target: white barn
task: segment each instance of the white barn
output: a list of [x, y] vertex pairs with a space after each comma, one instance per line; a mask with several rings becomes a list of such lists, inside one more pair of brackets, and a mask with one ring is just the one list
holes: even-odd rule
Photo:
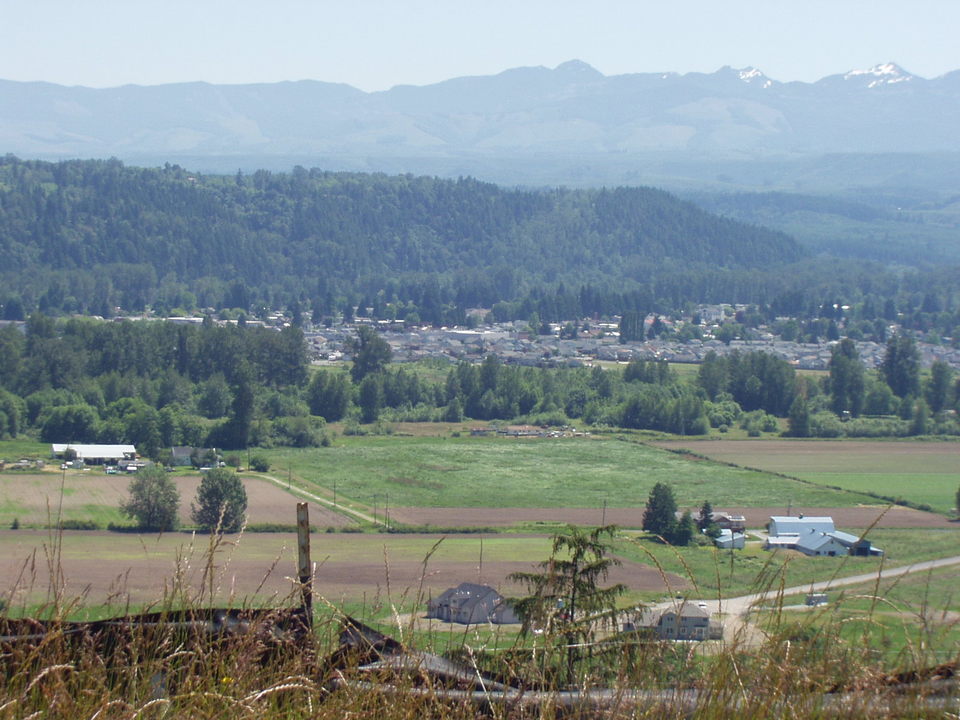
[[120, 463], [126, 461], [132, 461], [136, 459], [136, 450], [134, 445], [71, 444], [54, 443], [51, 447], [53, 457], [60, 458], [64, 457], [68, 450], [72, 450], [76, 458], [88, 464]]
[[791, 516], [771, 516], [768, 526], [769, 536], [799, 535], [808, 534], [814, 532], [835, 532], [834, 520], [829, 516], [814, 516], [806, 517], [801, 515], [797, 517]]
[[781, 548], [798, 550], [809, 556], [838, 556], [855, 555], [859, 556], [882, 555], [883, 551], [872, 546], [869, 540], [847, 533], [836, 530], [831, 516], [812, 517], [772, 516], [768, 525], [767, 549]]

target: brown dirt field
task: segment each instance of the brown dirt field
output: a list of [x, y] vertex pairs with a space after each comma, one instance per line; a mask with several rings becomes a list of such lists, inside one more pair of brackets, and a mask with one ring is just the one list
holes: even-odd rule
[[[269, 482], [261, 479], [244, 477], [243, 482], [248, 498], [248, 523], [278, 523], [288, 525], [296, 525], [296, 504], [302, 499]], [[339, 528], [355, 525], [353, 521], [343, 515], [314, 503], [310, 503], [310, 517], [311, 525], [320, 528], [332, 527]], [[181, 495], [179, 514], [183, 523], [190, 523], [190, 505], [195, 497], [200, 481], [199, 476], [182, 476], [174, 478]]]
[[24, 524], [47, 524], [49, 517], [55, 517], [61, 502], [60, 494], [61, 482], [65, 489], [62, 499], [62, 508], [66, 516], [75, 516], [87, 506], [107, 506], [112, 509], [117, 507], [127, 496], [129, 477], [120, 475], [107, 475], [100, 471], [69, 471], [63, 476], [60, 472], [22, 473], [5, 473], [0, 476], [0, 506], [16, 509], [16, 516]]
[[[65, 489], [62, 501], [64, 517], [83, 517], [85, 511], [98, 507], [113, 510], [128, 498], [129, 475], [108, 475], [97, 469], [83, 472], [69, 471], [62, 478], [61, 473], [7, 474], [0, 475], [0, 506], [16, 507], [15, 516], [25, 525], [47, 525], [50, 517], [55, 517], [60, 501], [60, 488], [62, 479]], [[253, 478], [242, 478], [248, 497], [248, 523], [271, 523], [295, 525], [297, 497], [264, 480]], [[190, 504], [194, 500], [200, 481], [200, 476], [172, 476], [181, 496], [179, 512], [181, 523], [190, 524]], [[354, 524], [352, 520], [340, 514], [313, 504], [311, 511], [311, 521], [314, 526], [340, 528]]]
[[[183, 579], [182, 585], [194, 598], [202, 586], [210, 537], [176, 533], [159, 536], [144, 536], [96, 532], [64, 532], [60, 564], [66, 581], [64, 598], [81, 598], [85, 605], [108, 604], [121, 608], [126, 603], [139, 604], [159, 601], [169, 591], [178, 573]], [[403, 554], [403, 546], [422, 540], [428, 548], [437, 536], [328, 535], [324, 533], [312, 536], [313, 556], [316, 563], [315, 592], [333, 604], [350, 601], [374, 606], [389, 599], [396, 604], [418, 596], [424, 561], [390, 557], [391, 544], [398, 545], [393, 554]], [[295, 535], [277, 533], [225, 537], [222, 547], [215, 554], [215, 602], [222, 603], [233, 597], [237, 603], [256, 595], [260, 602], [293, 603], [296, 543]], [[4, 589], [3, 598], [16, 587], [11, 605], [43, 601], [52, 576], [46, 556], [53, 540], [47, 531], [0, 530], [0, 584]], [[422, 581], [423, 594], [436, 593], [461, 582], [481, 580], [510, 593], [518, 591], [506, 579], [511, 572], [532, 570], [531, 561], [484, 561], [481, 577], [475, 560], [432, 560]], [[633, 590], [667, 591], [688, 588], [686, 579], [668, 574], [669, 588], [654, 568], [626, 560], [609, 574], [609, 583], [623, 582]], [[209, 597], [202, 597], [201, 602], [209, 605]], [[325, 557], [325, 547], [333, 552]]]
[[[601, 510], [596, 508], [431, 508], [397, 507], [390, 510], [391, 518], [397, 522], [413, 525], [431, 525], [437, 527], [507, 527], [523, 523], [568, 523], [580, 525], [599, 525], [603, 517]], [[960, 529], [959, 525], [942, 516], [895, 505], [887, 511], [875, 527], [882, 528], [947, 528]], [[792, 514], [831, 515], [839, 528], [866, 528], [883, 512], [885, 506], [871, 506], [830, 508], [812, 508], [792, 507]], [[768, 522], [770, 515], [786, 515], [787, 507], [762, 507], [758, 508], [725, 508], [726, 511], [745, 515], [748, 527], [761, 528]], [[605, 518], [606, 523], [629, 527], [640, 527], [645, 508], [607, 508]], [[698, 508], [691, 508], [695, 515]]]

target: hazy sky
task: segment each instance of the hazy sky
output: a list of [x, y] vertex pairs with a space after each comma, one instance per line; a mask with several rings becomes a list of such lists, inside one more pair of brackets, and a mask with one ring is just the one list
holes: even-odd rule
[[912, 73], [929, 78], [960, 68], [960, 3], [956, 0], [652, 0], [239, 0], [0, 0], [0, 78], [102, 87], [131, 83], [147, 85], [198, 80], [220, 83], [268, 82], [307, 79], [343, 82], [371, 92], [401, 84], [423, 85], [456, 76], [494, 74], [510, 67], [540, 65], [551, 67], [577, 57], [608, 75], [633, 72], [690, 71], [711, 72], [724, 65], [758, 67], [775, 80], [809, 80], [894, 60]]

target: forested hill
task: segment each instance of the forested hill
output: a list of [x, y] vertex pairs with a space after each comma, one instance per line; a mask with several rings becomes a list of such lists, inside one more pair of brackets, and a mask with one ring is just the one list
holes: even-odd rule
[[665, 192], [646, 188], [530, 191], [510, 190], [473, 180], [335, 173], [297, 168], [290, 174], [203, 176], [177, 166], [149, 169], [128, 167], [117, 161], [27, 162], [9, 156], [0, 162], [0, 270], [11, 284], [30, 294], [17, 279], [58, 271], [74, 275], [62, 293], [75, 295], [80, 310], [97, 311], [95, 298], [130, 285], [134, 305], [150, 299], [151, 289], [175, 280], [198, 294], [211, 284], [240, 282], [253, 294], [270, 298], [269, 288], [282, 288], [290, 295], [370, 293], [389, 280], [430, 277], [455, 288], [461, 302], [481, 304], [511, 299], [531, 287], [559, 282], [641, 284], [668, 268], [756, 268], [796, 261], [804, 252], [790, 236], [711, 215]]

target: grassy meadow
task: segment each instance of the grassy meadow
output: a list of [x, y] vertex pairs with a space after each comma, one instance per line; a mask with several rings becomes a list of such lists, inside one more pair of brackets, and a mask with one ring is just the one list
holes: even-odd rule
[[851, 506], [866, 500], [862, 495], [798, 482], [768, 473], [699, 460], [617, 437], [603, 436], [577, 438], [409, 437], [388, 436], [338, 437], [330, 448], [297, 450], [284, 447], [267, 451], [272, 464], [271, 473], [278, 477], [292, 476], [304, 488], [332, 495], [335, 483], [338, 497], [370, 507], [376, 502], [399, 506], [446, 507], [601, 507], [605, 501], [612, 507], [637, 507], [644, 504], [655, 482], [669, 482], [679, 504], [697, 506], [708, 498], [716, 506], [778, 506], [789, 496], [798, 504], [811, 507]]

